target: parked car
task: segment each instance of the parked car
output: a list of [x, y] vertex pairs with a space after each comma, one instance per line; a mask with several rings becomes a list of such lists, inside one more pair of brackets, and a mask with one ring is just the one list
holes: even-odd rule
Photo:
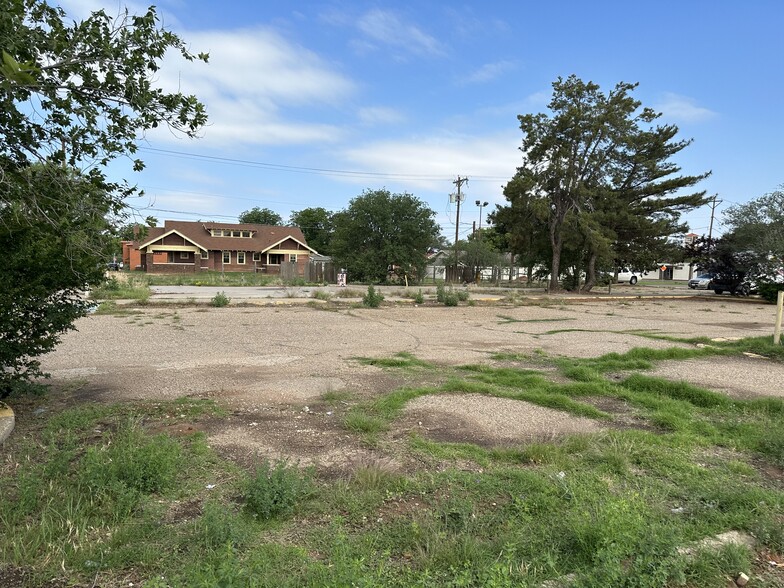
[[122, 268], [121, 267], [121, 262], [113, 261], [111, 261], [107, 263], [107, 269], [111, 271], [117, 271]]
[[639, 272], [632, 270], [628, 268], [619, 268], [618, 272], [617, 281], [619, 283], [628, 283], [631, 285], [635, 285], [640, 277], [647, 274], [647, 272]]
[[711, 280], [710, 288], [718, 295], [728, 292], [733, 295], [747, 296], [758, 291], [756, 282], [745, 278], [716, 276]]
[[712, 288], [711, 283], [714, 277], [714, 274], [710, 273], [699, 275], [693, 278], [688, 281], [688, 287], [691, 289], [704, 289], [706, 290]]

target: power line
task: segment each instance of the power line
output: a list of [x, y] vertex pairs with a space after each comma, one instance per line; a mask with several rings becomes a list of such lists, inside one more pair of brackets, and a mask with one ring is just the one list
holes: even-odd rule
[[[265, 169], [283, 172], [356, 178], [361, 179], [385, 179], [453, 182], [451, 177], [425, 174], [406, 174], [387, 172], [377, 172], [298, 166], [293, 166], [257, 161], [199, 154], [148, 147], [139, 147], [140, 150], [156, 153], [167, 156], [213, 162], [222, 164]], [[508, 181], [511, 177], [477, 176], [472, 176], [475, 180], [486, 181]]]

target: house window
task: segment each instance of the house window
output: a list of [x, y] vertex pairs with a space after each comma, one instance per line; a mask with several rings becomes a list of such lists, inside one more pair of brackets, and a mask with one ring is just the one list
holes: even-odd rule
[[250, 231], [242, 231], [242, 237], [246, 238], [250, 238], [251, 236], [251, 235]]
[[261, 253], [259, 252], [254, 252], [253, 254], [253, 258], [252, 258], [254, 262], [260, 262], [261, 260]]
[[189, 253], [185, 251], [181, 251], [179, 256], [181, 260], [187, 260], [189, 257]]
[[245, 264], [245, 260], [246, 252], [242, 251], [238, 251], [237, 254], [237, 263], [240, 264]]
[[201, 253], [201, 259], [205, 260], [208, 259], [209, 259], [209, 255], [208, 251], [204, 250], [202, 250]]
[[231, 236], [234, 237], [240, 237], [241, 235], [241, 231], [237, 230], [234, 231], [233, 230]]
[[280, 265], [283, 261], [283, 254], [268, 254], [268, 263], [272, 265]]
[[229, 251], [223, 251], [223, 262], [224, 264], [231, 263], [231, 252]]
[[289, 262], [292, 263], [296, 263], [297, 259], [297, 254], [290, 254], [289, 257]]

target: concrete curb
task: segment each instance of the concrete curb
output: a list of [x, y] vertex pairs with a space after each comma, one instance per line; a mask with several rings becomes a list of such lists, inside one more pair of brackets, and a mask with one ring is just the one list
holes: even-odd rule
[[14, 428], [15, 422], [15, 416], [13, 410], [6, 404], [0, 401], [0, 443], [3, 443], [10, 435]]

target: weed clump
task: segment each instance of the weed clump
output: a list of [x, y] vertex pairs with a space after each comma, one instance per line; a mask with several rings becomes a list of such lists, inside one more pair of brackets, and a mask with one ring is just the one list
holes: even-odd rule
[[446, 294], [446, 290], [444, 284], [438, 284], [436, 287], [436, 301], [443, 304], [445, 301]]
[[211, 300], [210, 305], [214, 307], [223, 307], [227, 306], [230, 302], [230, 298], [226, 295], [224, 291], [222, 291], [215, 294]]
[[298, 502], [310, 492], [312, 484], [312, 471], [308, 470], [302, 472], [284, 460], [278, 461], [273, 465], [266, 459], [256, 470], [255, 475], [248, 480], [245, 490], [246, 508], [255, 516], [262, 520], [268, 520], [285, 517], [292, 514]]
[[443, 305], [452, 307], [457, 306], [460, 299], [458, 293], [450, 286], [445, 292], [443, 298]]
[[364, 306], [371, 308], [375, 308], [379, 307], [384, 298], [383, 294], [376, 292], [374, 287], [371, 283], [368, 287], [367, 293], [363, 297], [362, 302]]

